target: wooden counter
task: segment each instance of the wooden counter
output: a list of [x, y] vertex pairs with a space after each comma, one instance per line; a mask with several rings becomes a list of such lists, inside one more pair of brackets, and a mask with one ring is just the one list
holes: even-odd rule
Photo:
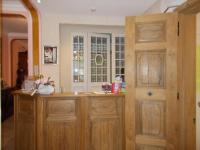
[[116, 94], [102, 94], [84, 93], [80, 93], [77, 95], [70, 93], [47, 95], [39, 95], [31, 96], [18, 91], [19, 92], [15, 92], [14, 98], [15, 112], [14, 110], [15, 118], [15, 124], [16, 150], [87, 150], [125, 150], [124, 133], [124, 95], [122, 94], [114, 95]]

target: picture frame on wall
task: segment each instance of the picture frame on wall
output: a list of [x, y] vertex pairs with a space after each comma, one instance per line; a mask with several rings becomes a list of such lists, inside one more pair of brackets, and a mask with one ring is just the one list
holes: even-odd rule
[[57, 64], [57, 47], [55, 46], [44, 46], [44, 64]]

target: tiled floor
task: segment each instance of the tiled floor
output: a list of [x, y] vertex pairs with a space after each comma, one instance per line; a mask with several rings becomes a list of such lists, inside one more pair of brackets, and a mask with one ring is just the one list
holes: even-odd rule
[[0, 149], [5, 150], [14, 150], [14, 119], [15, 118], [11, 117], [9, 118], [2, 123], [2, 148]]

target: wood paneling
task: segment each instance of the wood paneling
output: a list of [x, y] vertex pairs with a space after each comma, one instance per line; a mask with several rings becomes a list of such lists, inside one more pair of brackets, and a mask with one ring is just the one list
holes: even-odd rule
[[45, 142], [45, 149], [52, 150], [79, 150], [80, 148], [79, 141], [80, 141], [78, 137], [79, 137], [78, 132], [77, 134], [77, 129], [81, 127], [78, 127], [76, 121], [70, 120], [72, 121], [67, 122], [61, 121], [48, 121], [46, 124], [46, 128], [45, 133], [46, 131], [46, 136], [44, 140]]
[[165, 79], [165, 58], [166, 58], [164, 49], [162, 52], [162, 50], [160, 51], [142, 51], [136, 52], [136, 63], [137, 73], [136, 86], [139, 87], [164, 87]]
[[73, 100], [55, 100], [57, 101], [53, 100], [51, 100], [47, 102], [47, 119], [49, 119], [51, 117], [75, 117], [76, 115], [76, 102]]
[[196, 110], [196, 84], [195, 86], [196, 78], [195, 76], [196, 72], [195, 68], [196, 58], [196, 16], [192, 14], [179, 14], [179, 25], [180, 31], [179, 38], [179, 42], [178, 55], [179, 53], [178, 62], [178, 73], [179, 71], [178, 78], [179, 78], [178, 82], [179, 96], [180, 101], [179, 114], [180, 112], [179, 122], [180, 135], [179, 146], [181, 150], [186, 150], [195, 149], [196, 147], [196, 126], [195, 122]]
[[154, 101], [142, 100], [138, 100], [136, 103], [136, 130], [137, 134], [142, 135], [152, 136], [156, 137], [163, 138], [165, 137], [166, 113], [165, 115], [166, 111], [165, 106], [166, 106], [165, 101]]
[[166, 29], [165, 22], [160, 21], [158, 22], [150, 22], [146, 23], [142, 22], [136, 23], [135, 27], [136, 35], [136, 39], [135, 37], [136, 43], [143, 42], [161, 42], [165, 41], [166, 37], [166, 32], [165, 34]]
[[119, 113], [117, 107], [117, 102], [115, 100], [111, 99], [99, 98], [100, 99], [95, 100], [97, 99], [92, 100], [91, 103], [91, 115], [95, 116], [102, 115], [118, 115]]
[[95, 150], [122, 150], [124, 149], [123, 145], [123, 137], [124, 139], [123, 132], [123, 122], [124, 124], [123, 117], [123, 99], [119, 98], [114, 99], [105, 97], [98, 98], [93, 97], [89, 99], [88, 112], [88, 118], [89, 116], [88, 124], [89, 134], [88, 145], [88, 149]]
[[180, 13], [181, 14], [192, 14], [190, 15], [194, 14], [194, 15], [200, 12], [200, 1], [198, 0], [187, 0], [187, 1], [178, 7], [177, 7], [176, 11]]
[[44, 149], [52, 150], [56, 150], [60, 149], [65, 150], [79, 150], [80, 148], [80, 121], [81, 117], [80, 110], [80, 99], [59, 99], [54, 98], [56, 99], [44, 99], [44, 103], [44, 107], [45, 117], [43, 118], [44, 122], [44, 131], [43, 129], [44, 135]]
[[125, 150], [124, 133], [124, 95], [100, 95], [96, 94], [92, 95], [82, 94], [78, 95], [65, 95], [57, 94], [46, 96], [39, 96], [33, 97], [27, 94], [15, 93], [15, 123], [16, 149], [19, 150], [90, 150]]
[[14, 109], [15, 131], [15, 149], [18, 150], [35, 150], [36, 148], [36, 114], [35, 116], [36, 110], [36, 101], [35, 97], [25, 96], [27, 95], [21, 96], [16, 96], [15, 94], [14, 101]]
[[[125, 69], [126, 76], [127, 88], [125, 112], [126, 118], [126, 150], [145, 149], [160, 149], [177, 150], [177, 141], [178, 137], [177, 124], [177, 61], [177, 26], [178, 22], [177, 18], [177, 14], [156, 14], [158, 15], [153, 15], [134, 17], [128, 17], [126, 21], [126, 71]], [[142, 25], [147, 27], [141, 27], [143, 42], [136, 40], [141, 38], [141, 36], [138, 32], [138, 24]], [[138, 147], [138, 144], [146, 145]]]
[[165, 148], [161, 147], [154, 146], [144, 145], [137, 145], [136, 150], [167, 150]]

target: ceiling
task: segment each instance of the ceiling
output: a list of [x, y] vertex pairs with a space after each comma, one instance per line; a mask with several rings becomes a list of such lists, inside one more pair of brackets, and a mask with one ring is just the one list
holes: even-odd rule
[[[47, 13], [62, 14], [67, 15], [71, 15], [90, 16], [90, 15], [94, 16], [113, 17], [111, 16], [118, 17], [123, 17], [127, 16], [140, 15], [144, 13], [156, 2], [163, 2], [173, 5], [171, 4], [176, 5], [186, 0], [40, 0], [41, 2], [42, 3], [37, 3], [38, 0], [31, 0], [33, 4], [40, 11], [38, 12]], [[18, 32], [27, 33], [27, 23], [26, 19], [22, 18], [4, 18], [3, 21], [4, 30], [7, 32]], [[18, 8], [20, 10], [25, 7], [21, 4], [21, 0], [2, 0], [3, 4], [9, 8], [9, 6], [14, 6], [14, 8]]]
[[28, 27], [26, 18], [18, 16], [14, 16], [10, 17], [12, 16], [5, 17], [7, 16], [3, 16], [2, 19], [3, 24], [2, 25], [3, 29], [2, 27], [4, 33], [28, 33]]
[[[2, 29], [3, 33], [7, 33], [5, 34], [12, 33], [23, 33], [27, 34], [28, 32], [28, 28], [27, 19], [24, 17], [20, 15], [8, 14], [3, 14], [2, 21]], [[3, 7], [4, 10], [8, 9], [9, 11], [9, 8], [13, 8], [23, 10], [27, 10], [25, 9], [21, 9], [24, 8], [23, 3], [22, 5], [21, 0], [4, 0], [2, 1]]]
[[[63, 14], [70, 15], [81, 15], [106, 16], [110, 16], [123, 17], [133, 15], [138, 15], [143, 13], [157, 1], [158, 0], [41, 0], [40, 4], [37, 3], [37, 0], [31, 0], [40, 12], [51, 13]], [[3, 32], [10, 33], [10, 32], [15, 33], [27, 33], [28, 30], [27, 21], [25, 18], [15, 17], [3, 17]], [[12, 6], [12, 7], [21, 9], [23, 6], [21, 2], [21, 0], [3, 0], [3, 6], [9, 7]]]
[[38, 7], [40, 11], [45, 12], [72, 15], [91, 15], [91, 14], [99, 16], [118, 16], [118, 17], [143, 14], [146, 10], [154, 4], [157, 0], [41, 0], [40, 4], [37, 3], [37, 0], [32, 0], [33, 3]]

